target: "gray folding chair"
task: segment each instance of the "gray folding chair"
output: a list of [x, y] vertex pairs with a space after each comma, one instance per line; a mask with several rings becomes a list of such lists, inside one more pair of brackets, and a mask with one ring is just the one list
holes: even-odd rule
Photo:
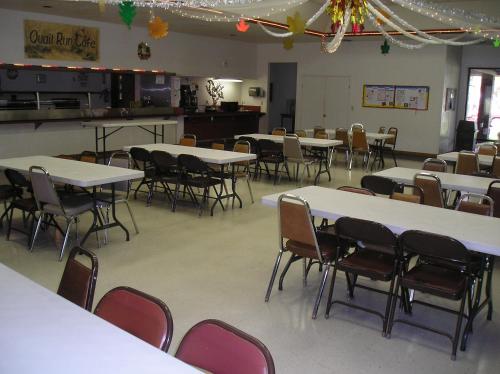
[[[128, 201], [131, 189], [131, 181], [129, 180], [115, 183], [115, 205], [121, 203], [126, 205], [136, 232], [138, 235], [139, 229]], [[111, 185], [103, 185], [101, 191], [96, 194], [96, 204], [98, 209], [100, 210], [106, 224], [109, 223], [109, 212], [112, 207], [112, 198]], [[111, 155], [108, 162], [108, 166], [118, 167], [132, 169], [133, 167], [133, 161], [129, 152], [123, 151], [117, 151]], [[105, 244], [108, 240], [107, 230], [105, 230]], [[102, 211], [106, 209], [105, 213]]]
[[[45, 217], [49, 216], [53, 218], [58, 215], [65, 218], [67, 226], [64, 234], [64, 238], [59, 257], [60, 262], [63, 257], [65, 248], [68, 241], [70, 231], [73, 222], [77, 225], [77, 218], [84, 213], [91, 211], [94, 215], [94, 224], [95, 222], [95, 206], [93, 198], [87, 194], [73, 194], [65, 196], [59, 196], [56, 191], [54, 185], [48, 172], [42, 166], [33, 166], [28, 169], [37, 206], [40, 213], [33, 238], [31, 242], [30, 251], [32, 251], [42, 222]], [[75, 231], [78, 233], [77, 226]]]
[[[302, 150], [300, 142], [298, 136], [294, 134], [287, 134], [284, 138], [283, 148], [284, 162], [283, 167], [287, 170], [289, 170], [289, 163], [296, 163], [295, 174], [295, 178], [298, 182], [299, 170], [299, 164], [304, 166], [301, 176], [300, 180], [300, 184], [302, 184], [304, 178], [304, 174], [307, 169], [308, 177], [310, 177], [310, 167], [314, 164], [319, 162], [317, 158], [313, 157], [304, 156]], [[281, 181], [281, 173], [279, 179]]]

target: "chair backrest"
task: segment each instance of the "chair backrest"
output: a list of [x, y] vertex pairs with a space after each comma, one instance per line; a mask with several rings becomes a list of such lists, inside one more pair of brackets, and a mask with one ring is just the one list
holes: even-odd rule
[[371, 221], [348, 217], [340, 217], [335, 223], [335, 229], [338, 237], [349, 242], [356, 242], [360, 247], [392, 255], [396, 255], [397, 239], [395, 235], [386, 227], [382, 224]]
[[184, 134], [180, 139], [179, 144], [185, 146], [196, 147], [197, 145], [197, 139], [195, 135], [193, 134]]
[[384, 134], [386, 131], [386, 127], [384, 126], [380, 126], [378, 130], [379, 135], [380, 134]]
[[422, 170], [438, 172], [446, 172], [447, 170], [447, 165], [446, 161], [436, 158], [429, 158], [425, 159], [422, 166]]
[[141, 170], [144, 170], [147, 166], [147, 164], [151, 162], [151, 155], [149, 151], [143, 148], [137, 147], [132, 147], [129, 151], [134, 163], [135, 167]]
[[500, 178], [500, 156], [495, 156], [497, 157], [494, 157], [492, 166], [491, 170], [491, 174], [495, 176], [496, 178]]
[[240, 330], [221, 321], [215, 320], [205, 320], [192, 327], [183, 338], [179, 345], [175, 357], [190, 365], [216, 374], [271, 374], [275, 374], [274, 362], [268, 349], [262, 342]]
[[455, 172], [456, 174], [471, 175], [480, 171], [479, 166], [479, 159], [477, 154], [472, 152], [466, 151], [459, 151], [458, 156]]
[[251, 153], [258, 154], [259, 152], [259, 148], [258, 141], [255, 139], [251, 137], [243, 136], [242, 136], [237, 139], [243, 141], [247, 141], [250, 143], [251, 149]]
[[[233, 152], [236, 152], [250, 154], [251, 152], [251, 143], [245, 140], [237, 140], [234, 144], [233, 148]], [[250, 165], [250, 161], [242, 161], [234, 163], [237, 165], [241, 165], [248, 166]]]
[[498, 150], [496, 145], [492, 144], [485, 143], [478, 146], [476, 151], [479, 155], [483, 155], [496, 156]]
[[12, 169], [6, 169], [4, 173], [7, 179], [14, 189], [20, 189], [20, 190], [16, 192], [22, 192], [22, 189], [27, 188], [31, 188], [31, 184], [24, 175], [17, 171]]
[[315, 134], [314, 138], [319, 139], [329, 139], [329, 137], [326, 131], [319, 131]]
[[64, 208], [61, 203], [60, 199], [55, 189], [52, 181], [49, 174], [43, 167], [39, 166], [31, 166], [29, 170], [29, 174], [33, 190], [33, 192], [37, 205], [38, 209], [41, 210], [44, 204], [49, 204], [54, 205], [58, 207], [64, 212]]
[[97, 156], [96, 152], [88, 151], [83, 151], [79, 156], [78, 160], [84, 162], [93, 163], [97, 163]]
[[283, 148], [283, 155], [290, 161], [296, 161], [300, 162], [303, 160], [303, 156], [301, 147], [299, 139], [297, 135], [293, 134], [288, 134], [284, 137]]
[[263, 155], [272, 154], [278, 154], [283, 152], [283, 146], [280, 144], [274, 142], [274, 141], [266, 139], [259, 139], [258, 142], [258, 148], [259, 154]]
[[297, 130], [295, 130], [295, 134], [299, 137], [307, 137], [307, 134], [305, 130], [299, 129]]
[[182, 172], [189, 173], [199, 174], [205, 176], [210, 175], [210, 169], [207, 163], [206, 163], [196, 156], [192, 155], [185, 154], [181, 154], [177, 157], [178, 165]]
[[364, 130], [364, 126], [360, 123], [352, 123], [350, 127], [350, 131], [351, 133], [355, 131], [359, 131]]
[[[94, 253], [80, 247], [74, 247], [70, 253], [61, 279], [58, 287], [57, 294], [91, 312], [98, 273], [98, 259]], [[82, 255], [86, 257], [90, 260], [90, 268], [79, 262], [76, 258], [77, 255]]]
[[363, 150], [368, 151], [369, 149], [369, 145], [367, 140], [366, 133], [363, 129], [359, 129], [357, 130], [353, 130], [351, 136], [351, 148], [357, 150]]
[[315, 126], [313, 129], [313, 136], [315, 139], [318, 133], [323, 133], [325, 132], [325, 128], [321, 126]]
[[[131, 169], [133, 166], [133, 162], [132, 157], [130, 153], [125, 151], [118, 151], [113, 153], [112, 153], [108, 161], [108, 166], [124, 168]], [[131, 188], [131, 181], [122, 181], [114, 183], [116, 191], [120, 191], [124, 192], [129, 193]], [[112, 185], [106, 185], [102, 187], [109, 190]]]
[[159, 299], [137, 290], [129, 287], [118, 287], [111, 290], [102, 297], [95, 309], [94, 313], [98, 316], [163, 351], [167, 352], [170, 344], [173, 332], [173, 320], [169, 309], [165, 303]]
[[177, 159], [168, 152], [155, 150], [151, 152], [151, 158], [154, 165], [159, 175], [160, 174], [167, 174], [171, 172], [174, 172], [177, 166]]
[[376, 196], [376, 194], [372, 191], [368, 189], [364, 188], [355, 187], [349, 186], [342, 186], [337, 188], [338, 190], [355, 193], [373, 196]]
[[272, 130], [272, 135], [285, 136], [286, 134], [286, 128], [282, 128], [278, 127]]
[[225, 146], [224, 143], [221, 143], [215, 142], [211, 144], [211, 148], [217, 150], [225, 150]]
[[398, 128], [394, 127], [390, 127], [387, 132], [387, 134], [389, 134], [393, 135], [393, 137], [386, 140], [385, 139], [385, 144], [387, 145], [391, 145], [395, 146], [396, 144], [398, 133]]
[[[492, 198], [486, 195], [473, 193], [465, 193], [460, 196], [460, 198], [454, 210], [465, 212], [482, 215], [489, 216], [493, 216], [494, 202]], [[472, 198], [479, 201], [471, 201], [471, 197]]]
[[383, 177], [374, 175], [364, 175], [361, 180], [361, 186], [374, 192], [377, 194], [387, 195], [387, 196], [391, 195], [393, 191], [397, 188], [398, 184], [394, 181], [388, 178]]
[[337, 128], [335, 134], [335, 138], [336, 140], [340, 140], [343, 142], [343, 146], [349, 146], [349, 137], [348, 130], [344, 128]]
[[445, 208], [440, 179], [436, 176], [429, 173], [422, 172], [418, 173], [414, 176], [414, 184], [422, 189], [424, 193], [424, 204], [426, 205]]
[[[409, 202], [419, 204], [424, 204], [424, 192], [421, 187], [415, 185], [409, 184], [399, 184], [393, 191], [390, 196], [390, 199]], [[405, 192], [405, 190], [410, 190], [409, 192]]]
[[280, 229], [279, 238], [280, 246], [283, 246], [283, 241], [287, 239], [311, 246], [316, 248], [318, 258], [322, 262], [322, 256], [318, 244], [316, 236], [316, 230], [312, 222], [312, 218], [309, 205], [305, 200], [297, 196], [289, 194], [281, 194], [278, 200], [278, 218]]
[[500, 180], [493, 180], [489, 185], [486, 195], [493, 199], [494, 203], [493, 214], [494, 217], [500, 218]]
[[465, 268], [469, 262], [469, 252], [463, 244], [456, 240], [450, 237], [417, 230], [409, 230], [401, 234], [399, 238], [399, 249], [403, 252], [423, 256], [428, 259], [433, 259], [438, 260], [441, 264], [443, 260], [455, 266], [462, 266]]

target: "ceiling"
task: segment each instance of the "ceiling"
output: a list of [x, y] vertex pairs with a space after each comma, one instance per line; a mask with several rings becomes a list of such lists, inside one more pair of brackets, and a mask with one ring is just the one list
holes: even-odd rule
[[[108, 5], [104, 14], [100, 13], [97, 4], [83, 1], [39, 0], [1, 0], [0, 8], [48, 14], [113, 23], [121, 23], [117, 7]], [[234, 22], [206, 22], [177, 15], [165, 10], [156, 9], [154, 13], [169, 22], [170, 31], [231, 39], [249, 42], [281, 42], [275, 38], [267, 35], [257, 25], [251, 25], [250, 30], [244, 34], [236, 31]], [[450, 7], [457, 7], [483, 13], [500, 18], [500, 0], [433, 0]], [[303, 4], [290, 10], [284, 14], [275, 14], [268, 18], [276, 22], [286, 23], [286, 15], [299, 11], [304, 18], [309, 17], [319, 9], [324, 0], [310, 0]], [[405, 10], [397, 6], [391, 6], [395, 12], [420, 28], [426, 29], [437, 28], [446, 28], [447, 26]], [[146, 26], [150, 18], [149, 10], [139, 7], [133, 26]], [[322, 16], [312, 25], [311, 29], [324, 32], [330, 30], [330, 22], [327, 15]], [[309, 42], [317, 42], [317, 38], [313, 36], [301, 36], [298, 41]], [[386, 0], [386, 4], [390, 4], [390, 0]]]

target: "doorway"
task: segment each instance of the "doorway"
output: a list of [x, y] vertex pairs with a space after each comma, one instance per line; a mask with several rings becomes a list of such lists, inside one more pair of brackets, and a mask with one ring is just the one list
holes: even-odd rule
[[285, 127], [288, 132], [293, 133], [295, 130], [295, 112], [296, 94], [297, 72], [297, 63], [270, 63], [269, 68], [268, 113], [268, 130], [270, 131], [276, 127]]
[[471, 68], [469, 71], [466, 111], [466, 120], [473, 121], [477, 124], [478, 132], [478, 140], [495, 140], [499, 139], [500, 133], [500, 68]]

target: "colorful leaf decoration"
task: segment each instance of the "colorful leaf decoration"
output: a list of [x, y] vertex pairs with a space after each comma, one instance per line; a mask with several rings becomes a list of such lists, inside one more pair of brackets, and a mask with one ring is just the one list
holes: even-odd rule
[[100, 14], [104, 14], [105, 13], [106, 5], [105, 0], [99, 0], [98, 5]]
[[133, 1], [127, 0], [126, 1], [122, 1], [119, 5], [119, 14], [122, 20], [128, 27], [130, 30], [134, 17], [135, 19], [136, 13], [136, 7]]
[[288, 30], [294, 34], [303, 34], [305, 31], [305, 23], [306, 23], [301, 17], [299, 12], [296, 12], [294, 16], [295, 17], [288, 16], [287, 18]]
[[237, 31], [244, 33], [247, 32], [250, 26], [250, 25], [246, 23], [244, 19], [241, 18], [237, 24], [236, 23], [236, 27]]
[[149, 23], [149, 35], [155, 39], [160, 39], [168, 35], [168, 24], [167, 22], [162, 20], [159, 16], [155, 16]]
[[291, 50], [293, 48], [294, 44], [294, 42], [293, 37], [288, 37], [283, 40], [283, 48], [286, 50]]
[[499, 48], [500, 46], [500, 39], [496, 39], [493, 41], [493, 45], [495, 48]]
[[388, 44], [387, 40], [385, 40], [383, 45], [380, 46], [381, 50], [381, 53], [384, 54], [388, 54], [390, 49], [390, 45]]

